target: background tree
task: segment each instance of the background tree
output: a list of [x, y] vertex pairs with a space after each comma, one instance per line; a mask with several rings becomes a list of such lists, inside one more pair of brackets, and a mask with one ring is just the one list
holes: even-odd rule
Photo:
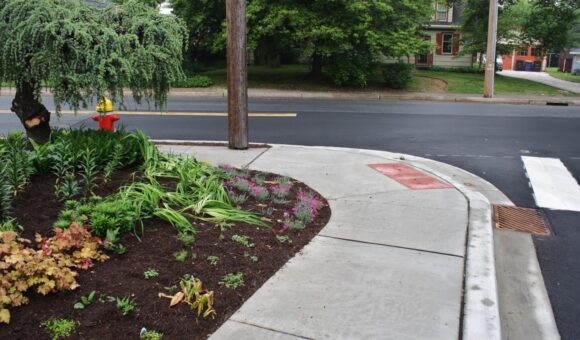
[[184, 26], [174, 17], [160, 15], [156, 9], [134, 1], [129, 1], [122, 6], [115, 5], [102, 9], [96, 9], [79, 0], [0, 0], [0, 80], [14, 83], [16, 94], [11, 107], [23, 124], [29, 137], [40, 143], [46, 142], [50, 134], [50, 113], [41, 102], [40, 91], [43, 86], [51, 90], [58, 113], [64, 104], [76, 110], [93, 103], [93, 99], [108, 95], [116, 102], [123, 101], [123, 88], [129, 88], [138, 102], [142, 99], [153, 100], [156, 105], [164, 105], [170, 85], [182, 77], [182, 54], [186, 43]]
[[523, 30], [529, 41], [536, 41], [541, 43], [546, 50], [556, 51], [560, 51], [567, 45], [570, 32], [577, 18], [580, 4], [577, 0], [534, 0], [531, 11]]
[[188, 54], [190, 61], [208, 63], [216, 59], [224, 59], [226, 43], [224, 30], [226, 14], [225, 0], [169, 0], [173, 9], [173, 13], [179, 17], [186, 23], [189, 33], [189, 49]]

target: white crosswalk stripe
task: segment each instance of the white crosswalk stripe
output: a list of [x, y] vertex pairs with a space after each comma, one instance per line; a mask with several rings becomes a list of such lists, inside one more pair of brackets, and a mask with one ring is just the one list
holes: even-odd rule
[[558, 210], [580, 211], [580, 186], [560, 159], [522, 156], [523, 162], [534, 193], [536, 204], [540, 207]]

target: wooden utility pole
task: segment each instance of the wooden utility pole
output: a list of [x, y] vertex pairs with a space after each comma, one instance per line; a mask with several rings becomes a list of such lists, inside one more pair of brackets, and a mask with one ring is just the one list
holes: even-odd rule
[[248, 149], [248, 109], [246, 47], [247, 41], [246, 34], [247, 30], [246, 25], [246, 0], [226, 0], [227, 32], [227, 67], [228, 89], [228, 117], [229, 147], [232, 149]]
[[488, 34], [487, 43], [484, 89], [484, 98], [492, 98], [494, 95], [494, 81], [495, 73], [496, 51], [497, 28], [498, 14], [498, 4], [497, 0], [490, 0], [489, 9]]

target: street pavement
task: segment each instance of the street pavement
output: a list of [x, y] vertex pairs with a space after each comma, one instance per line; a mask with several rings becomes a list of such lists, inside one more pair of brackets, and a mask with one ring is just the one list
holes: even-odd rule
[[[250, 135], [253, 142], [349, 147], [393, 151], [430, 158], [462, 168], [490, 182], [504, 192], [517, 206], [538, 208], [521, 156], [559, 159], [577, 182], [580, 177], [580, 145], [579, 141], [580, 111], [577, 107], [432, 102], [422, 101], [353, 101], [302, 99], [298, 100], [254, 99], [249, 103], [252, 112], [296, 112], [296, 117], [254, 117], [250, 119]], [[559, 330], [563, 339], [580, 339], [580, 292], [577, 288], [580, 284], [580, 213], [571, 211], [559, 210], [545, 210], [551, 223], [552, 236], [534, 236], [533, 238]], [[227, 121], [225, 117], [139, 115], [125, 115], [121, 121], [129, 127], [142, 129], [154, 138], [166, 139], [227, 140]], [[226, 104], [224, 99], [178, 96], [170, 98], [169, 110], [181, 112], [225, 112]], [[529, 259], [530, 249], [519, 250], [509, 245], [518, 239], [521, 244], [532, 243], [532, 237], [524, 234], [496, 233], [496, 243], [503, 246], [495, 252], [504, 255], [497, 258]], [[525, 324], [517, 321], [517, 315], [525, 313], [526, 309], [516, 306], [512, 310], [502, 311], [502, 323], [505, 316], [512, 317], [512, 330]], [[19, 125], [14, 115], [0, 115], [0, 132]], [[86, 116], [67, 117], [76, 126], [94, 127]], [[522, 275], [538, 282], [538, 274], [533, 267], [526, 264]], [[521, 292], [522, 299], [514, 299], [517, 304], [533, 298], [535, 292]], [[0, 108], [9, 108], [9, 97], [0, 97]], [[510, 285], [499, 282], [500, 292], [509, 290]], [[498, 264], [498, 274], [504, 268], [510, 263]], [[542, 310], [530, 308], [533, 314]], [[514, 270], [503, 270], [507, 275]]]
[[516, 71], [510, 71], [506, 70], [499, 73], [500, 76], [504, 76], [534, 81], [557, 88], [580, 94], [580, 83], [571, 82], [553, 77], [545, 72], [538, 72]]

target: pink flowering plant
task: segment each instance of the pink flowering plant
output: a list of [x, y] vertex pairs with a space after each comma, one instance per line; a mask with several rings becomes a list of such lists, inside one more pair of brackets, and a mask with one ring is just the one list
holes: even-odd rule
[[310, 193], [306, 193], [302, 191], [298, 192], [298, 202], [296, 206], [292, 209], [295, 217], [299, 220], [306, 224], [312, 222], [317, 216], [319, 211], [323, 206], [322, 201]]

